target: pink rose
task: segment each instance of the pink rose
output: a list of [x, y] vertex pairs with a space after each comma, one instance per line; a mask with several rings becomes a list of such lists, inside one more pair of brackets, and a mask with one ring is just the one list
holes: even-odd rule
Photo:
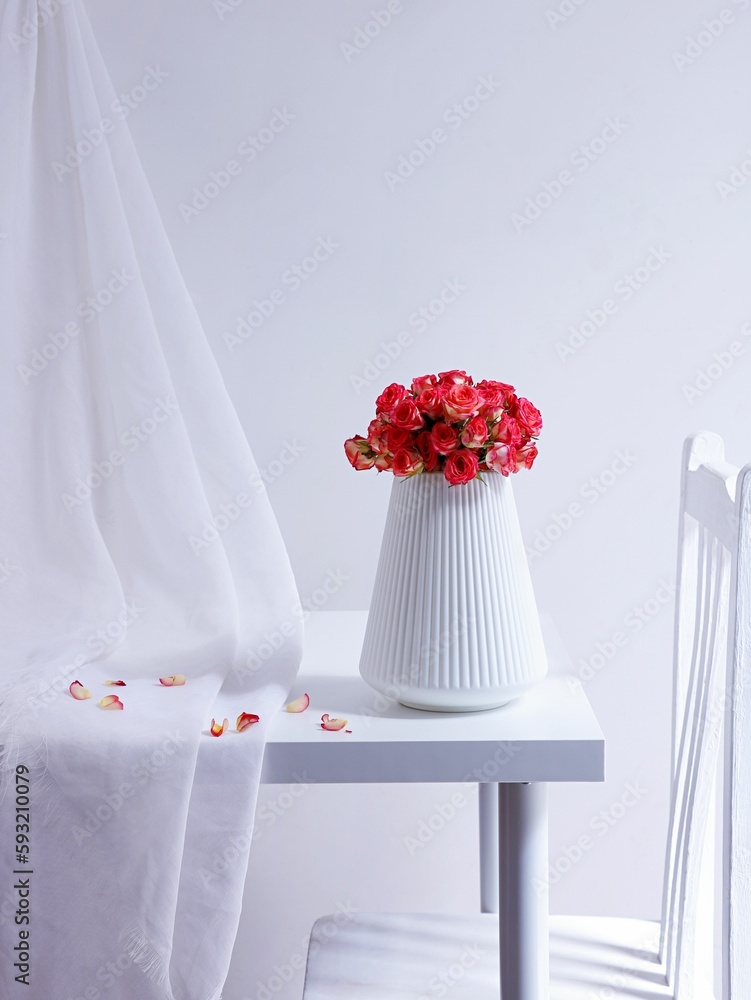
[[416, 430], [423, 427], [424, 421], [422, 416], [417, 406], [412, 398], [409, 397], [402, 400], [395, 406], [391, 412], [390, 417], [392, 424], [396, 427], [408, 430]]
[[385, 433], [384, 437], [386, 448], [384, 449], [393, 455], [399, 450], [413, 443], [413, 437], [412, 433], [404, 428], [393, 425], [389, 425]]
[[358, 435], [346, 440], [344, 444], [345, 452], [350, 463], [356, 470], [360, 471], [372, 468], [375, 463], [376, 457], [367, 440], [361, 436]]
[[429, 472], [434, 471], [438, 463], [438, 454], [435, 449], [432, 442], [431, 432], [424, 430], [417, 435], [416, 442], [416, 446], [422, 457], [424, 462], [424, 471]]
[[446, 390], [443, 401], [444, 413], [449, 420], [463, 420], [477, 415], [482, 402], [480, 394], [472, 386], [456, 384]]
[[417, 397], [416, 402], [418, 409], [432, 419], [437, 419], [443, 416], [443, 388], [429, 388], [422, 391]]
[[459, 438], [457, 430], [444, 422], [437, 422], [433, 426], [430, 432], [432, 445], [438, 455], [447, 455], [459, 446]]
[[520, 397], [516, 402], [514, 415], [522, 428], [527, 434], [533, 437], [537, 437], [542, 429], [542, 418], [539, 410], [526, 398]]
[[536, 446], [532, 441], [528, 441], [523, 447], [516, 449], [516, 460], [517, 472], [522, 468], [530, 469], [532, 466], [538, 454], [538, 450]]
[[490, 428], [490, 440], [495, 443], [509, 444], [515, 446], [521, 444], [522, 440], [522, 433], [516, 419], [504, 412], [499, 420]]
[[392, 466], [393, 457], [389, 452], [385, 452], [377, 455], [374, 462], [374, 466], [378, 472], [389, 471]]
[[485, 460], [488, 468], [505, 476], [517, 471], [516, 460], [516, 448], [512, 445], [499, 443], [492, 446], [486, 453]]
[[451, 453], [446, 460], [444, 468], [444, 475], [446, 479], [452, 485], [464, 484], [476, 478], [480, 466], [476, 454], [472, 451], [461, 449]]
[[378, 452], [388, 451], [386, 435], [390, 425], [384, 421], [381, 417], [376, 417], [370, 423], [368, 427], [367, 439], [373, 451]]
[[416, 396], [426, 390], [435, 388], [439, 382], [435, 375], [426, 375], [424, 376], [414, 378], [411, 383], [411, 392]]
[[483, 399], [480, 414], [490, 420], [498, 419], [514, 398], [514, 386], [505, 383], [489, 380], [483, 380], [477, 384], [476, 388]]
[[486, 420], [480, 416], [476, 416], [469, 420], [465, 425], [460, 434], [461, 442], [465, 447], [473, 449], [482, 447], [488, 439], [488, 428]]
[[408, 395], [408, 391], [405, 386], [397, 383], [392, 383], [377, 397], [376, 404], [376, 408], [377, 414], [382, 414], [389, 415], [396, 405], [404, 399]]
[[440, 383], [448, 386], [453, 385], [472, 385], [473, 380], [466, 372], [458, 370], [452, 370], [439, 373], [438, 378]]
[[403, 478], [409, 477], [423, 471], [424, 467], [424, 461], [419, 451], [415, 448], [401, 448], [394, 454], [392, 466], [393, 473], [396, 477]]

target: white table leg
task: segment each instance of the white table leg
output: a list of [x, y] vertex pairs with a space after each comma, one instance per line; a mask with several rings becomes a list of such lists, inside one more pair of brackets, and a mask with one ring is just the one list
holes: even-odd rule
[[548, 823], [547, 788], [544, 783], [508, 783], [499, 785], [499, 939], [502, 1000], [549, 1000], [549, 919], [547, 869], [548, 863]]
[[480, 783], [478, 787], [479, 797], [480, 898], [482, 913], [498, 913], [499, 893], [499, 875], [498, 871], [499, 849], [498, 804], [499, 800], [497, 783]]

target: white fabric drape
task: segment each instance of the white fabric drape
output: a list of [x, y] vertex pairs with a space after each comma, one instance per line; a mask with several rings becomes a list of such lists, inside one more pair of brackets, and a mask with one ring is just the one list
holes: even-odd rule
[[[2, 655], [0, 666], [0, 730], [3, 794], [0, 804], [0, 997], [39, 1000], [214, 1000], [220, 995], [236, 933], [267, 724], [287, 693], [301, 657], [300, 613], [289, 562], [257, 469], [173, 256], [97, 48], [80, 0], [0, 0], [0, 320], [2, 324], [0, 572]], [[15, 769], [28, 768], [31, 831], [27, 861], [18, 860]], [[262, 721], [243, 734], [207, 735], [211, 718], [234, 720], [242, 710], [260, 715]], [[93, 692], [91, 700], [75, 701], [67, 691], [74, 679]], [[111, 693], [121, 697], [124, 711], [104, 711], [98, 701]], [[161, 687], [158, 676], [185, 673], [184, 687]], [[29, 900], [28, 923], [17, 921], [20, 898]], [[105, 687], [105, 679], [124, 679], [126, 687]], [[27, 986], [20, 955], [29, 950]], [[28, 898], [16, 883], [28, 880]]]

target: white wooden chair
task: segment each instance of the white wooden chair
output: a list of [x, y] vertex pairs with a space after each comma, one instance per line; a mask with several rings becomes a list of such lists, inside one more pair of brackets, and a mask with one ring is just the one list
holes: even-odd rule
[[[672, 804], [666, 854], [662, 916], [660, 921], [595, 917], [550, 917], [551, 1000], [707, 1000], [714, 997], [712, 923], [722, 920], [722, 1000], [750, 1000], [751, 990], [751, 663], [751, 464], [740, 472], [725, 463], [723, 441], [705, 432], [688, 439], [684, 447], [680, 513], [674, 669]], [[371, 913], [340, 927], [324, 916], [312, 928], [303, 1000], [420, 1000], [448, 995], [452, 1000], [499, 1000], [497, 894], [492, 853], [497, 843], [490, 786], [481, 786], [482, 915], [470, 916]], [[723, 892], [714, 891], [713, 803], [723, 730], [725, 742], [722, 818]]]

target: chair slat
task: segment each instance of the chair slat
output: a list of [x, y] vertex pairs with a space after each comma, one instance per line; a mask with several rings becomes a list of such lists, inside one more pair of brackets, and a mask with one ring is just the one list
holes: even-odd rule
[[731, 599], [730, 638], [727, 662], [727, 696], [723, 809], [723, 867], [722, 922], [723, 1000], [748, 1000], [751, 980], [751, 466], [746, 466], [738, 477], [737, 516], [739, 528], [737, 558]]
[[712, 600], [709, 641], [705, 652], [706, 664], [702, 686], [701, 707], [698, 713], [697, 728], [701, 736], [697, 739], [688, 787], [687, 806], [690, 819], [680, 860], [681, 869], [678, 881], [681, 889], [677, 899], [676, 924], [682, 929], [676, 941], [675, 963], [676, 1000], [691, 1000], [696, 978], [694, 960], [700, 899], [700, 883], [704, 853], [703, 849], [713, 797], [722, 732], [725, 677], [724, 662], [729, 583], [729, 553], [716, 543], [716, 573]]
[[[674, 736], [676, 740], [674, 759], [664, 889], [661, 942], [661, 954], [668, 970], [672, 973], [674, 961], [676, 935], [679, 930], [676, 917], [676, 901], [679, 889], [678, 885], [679, 861], [687, 817], [685, 808], [689, 750], [696, 727], [695, 715], [700, 677], [702, 634], [704, 622], [703, 610], [708, 568], [706, 532], [697, 525], [689, 529], [692, 544], [684, 554], [679, 570], [679, 592], [682, 602], [679, 633], [683, 646], [677, 659], [675, 672], [677, 696], [674, 707]], [[694, 607], [690, 610], [685, 600], [687, 589], [690, 584]]]

